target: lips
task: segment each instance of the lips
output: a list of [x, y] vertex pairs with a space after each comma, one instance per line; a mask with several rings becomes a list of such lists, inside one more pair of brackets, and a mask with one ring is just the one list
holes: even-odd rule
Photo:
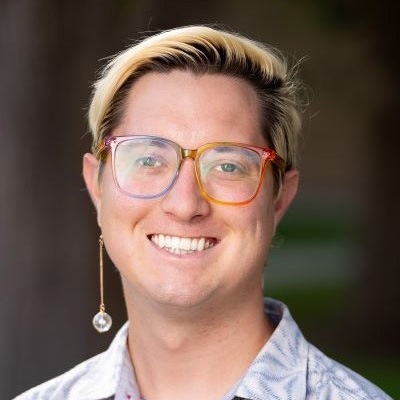
[[210, 237], [183, 237], [167, 235], [158, 233], [160, 234], [152, 234], [148, 236], [151, 241], [160, 248], [161, 248], [171, 253], [180, 255], [189, 254], [196, 252], [200, 252], [211, 248], [217, 244], [217, 239]]

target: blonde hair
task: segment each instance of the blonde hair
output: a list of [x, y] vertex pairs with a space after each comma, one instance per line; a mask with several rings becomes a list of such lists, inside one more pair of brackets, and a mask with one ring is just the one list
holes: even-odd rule
[[[130, 88], [137, 79], [148, 72], [167, 72], [176, 69], [188, 70], [196, 74], [215, 73], [241, 78], [250, 83], [259, 96], [262, 112], [262, 125], [268, 144], [284, 159], [286, 171], [296, 167], [297, 139], [301, 124], [297, 94], [297, 84], [288, 68], [286, 60], [277, 51], [237, 34], [205, 26], [189, 26], [165, 31], [147, 38], [116, 55], [105, 67], [95, 84], [89, 111], [89, 125], [93, 138], [92, 151], [99, 159], [102, 140], [113, 131], [120, 122], [124, 109], [124, 104]], [[279, 172], [275, 172], [275, 179], [280, 182]]]

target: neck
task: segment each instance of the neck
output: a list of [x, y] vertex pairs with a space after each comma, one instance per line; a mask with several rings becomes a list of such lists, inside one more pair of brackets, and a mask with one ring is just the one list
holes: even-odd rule
[[134, 303], [129, 302], [129, 295], [126, 294], [130, 324], [128, 340], [129, 348], [137, 380], [142, 396], [148, 400], [183, 399], [219, 399], [236, 383], [245, 372], [261, 348], [272, 334], [272, 325], [265, 316], [261, 290], [257, 293], [237, 300], [227, 308], [226, 304], [190, 313], [190, 318], [186, 315], [181, 315], [175, 310], [168, 314], [158, 312], [146, 306], [142, 307], [138, 301]]

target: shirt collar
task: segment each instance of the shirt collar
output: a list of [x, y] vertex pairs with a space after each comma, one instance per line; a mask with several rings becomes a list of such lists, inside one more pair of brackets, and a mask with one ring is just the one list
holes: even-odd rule
[[297, 325], [293, 319], [286, 305], [279, 301], [268, 298], [264, 301], [265, 312], [276, 326], [275, 330], [246, 372], [234, 393], [238, 397], [254, 400], [264, 400], [268, 398], [286, 398], [294, 400], [305, 398], [306, 390], [307, 365], [308, 351], [308, 344]]
[[[308, 349], [307, 343], [285, 304], [279, 301], [269, 298], [264, 301], [265, 312], [276, 326], [274, 332], [240, 380], [233, 393], [236, 397], [253, 400], [264, 400], [268, 398], [289, 398], [293, 400], [305, 399]], [[121, 327], [107, 351], [99, 355], [97, 361], [87, 371], [86, 385], [79, 390], [83, 398], [90, 400], [98, 400], [105, 399], [114, 395], [116, 400], [120, 398], [127, 398], [128, 393], [133, 400], [138, 398], [139, 394], [131, 362], [127, 344], [128, 322]], [[92, 382], [88, 386], [87, 382]]]
[[[80, 398], [87, 400], [102, 400], [114, 396], [119, 382], [122, 376], [122, 372], [126, 365], [126, 356], [128, 352], [127, 340], [128, 332], [128, 322], [126, 322], [117, 333], [108, 349], [97, 356], [93, 363], [88, 364], [88, 366], [85, 377], [82, 381], [82, 388], [78, 382], [76, 390]], [[129, 360], [130, 367], [132, 367]]]

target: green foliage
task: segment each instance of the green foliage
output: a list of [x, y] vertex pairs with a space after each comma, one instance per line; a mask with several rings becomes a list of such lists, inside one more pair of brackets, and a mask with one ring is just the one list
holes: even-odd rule
[[306, 216], [300, 215], [293, 215], [289, 218], [283, 220], [279, 226], [275, 240], [279, 243], [281, 241], [287, 242], [304, 243], [306, 242], [316, 244], [321, 243], [350, 241], [353, 237], [353, 227], [349, 224], [349, 220], [339, 216], [326, 214], [322, 216], [315, 215], [311, 217], [311, 213]]

